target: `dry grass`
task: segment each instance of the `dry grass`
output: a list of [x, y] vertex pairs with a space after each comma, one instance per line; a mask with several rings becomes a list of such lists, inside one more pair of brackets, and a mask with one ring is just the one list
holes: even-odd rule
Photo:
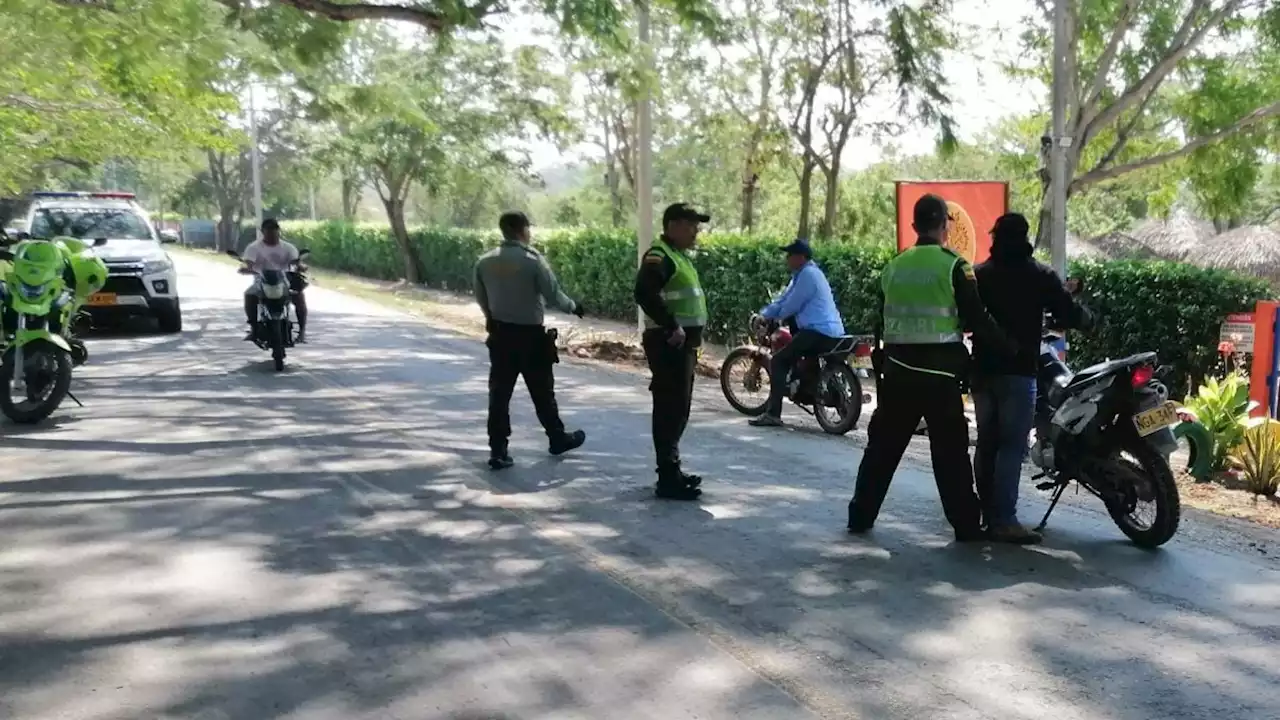
[[1274, 528], [1280, 528], [1280, 497], [1261, 498], [1245, 490], [1228, 487], [1216, 482], [1198, 483], [1188, 475], [1182, 473], [1178, 480], [1181, 497], [1184, 505], [1216, 514], [1248, 521]]

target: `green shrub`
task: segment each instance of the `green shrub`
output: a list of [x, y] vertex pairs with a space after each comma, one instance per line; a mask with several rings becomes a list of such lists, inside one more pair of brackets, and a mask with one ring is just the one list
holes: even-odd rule
[[1210, 467], [1211, 476], [1227, 471], [1229, 453], [1241, 442], [1250, 409], [1256, 404], [1249, 400], [1249, 379], [1241, 373], [1231, 373], [1221, 380], [1211, 377], [1192, 394], [1185, 399], [1184, 404], [1209, 432], [1213, 440], [1213, 454]]
[[[1094, 331], [1072, 337], [1072, 361], [1076, 366], [1152, 349], [1174, 369], [1173, 391], [1180, 394], [1199, 384], [1215, 365], [1220, 324], [1226, 314], [1251, 309], [1255, 301], [1271, 295], [1264, 282], [1227, 273], [1167, 262], [1119, 261], [1076, 263], [1071, 274], [1085, 279], [1089, 304], [1100, 320]], [[784, 286], [788, 276], [779, 249], [784, 239], [715, 232], [702, 237], [695, 260], [706, 289], [710, 314], [708, 333], [717, 341], [735, 341], [745, 336], [747, 318]], [[637, 317], [632, 295], [637, 258], [634, 231], [606, 229], [555, 229], [537, 231], [535, 244], [543, 251], [569, 294], [582, 299], [593, 315], [629, 322]], [[401, 255], [386, 226], [287, 222], [284, 232], [297, 244], [311, 249], [315, 266], [386, 280], [403, 277]], [[893, 246], [855, 240], [815, 243], [815, 258], [827, 274], [850, 333], [869, 332], [873, 325], [880, 271], [894, 255]], [[475, 258], [499, 242], [497, 231], [414, 229], [409, 236], [420, 260], [419, 274], [426, 286], [469, 292]]]
[[1271, 297], [1271, 291], [1264, 281], [1179, 263], [1158, 261], [1075, 262], [1070, 274], [1085, 280], [1087, 302], [1099, 322], [1089, 333], [1074, 333], [1071, 338], [1071, 359], [1074, 364], [1095, 362], [1145, 351], [1157, 351], [1160, 363], [1172, 366], [1171, 389], [1178, 396], [1201, 384], [1216, 364], [1221, 323], [1229, 313], [1251, 310], [1257, 300]]

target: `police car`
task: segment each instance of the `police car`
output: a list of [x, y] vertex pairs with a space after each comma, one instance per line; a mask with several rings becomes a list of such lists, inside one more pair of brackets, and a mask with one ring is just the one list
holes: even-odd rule
[[90, 297], [86, 309], [96, 321], [113, 317], [142, 316], [154, 317], [163, 333], [177, 333], [182, 331], [182, 316], [175, 267], [161, 243], [176, 242], [176, 236], [157, 233], [148, 215], [137, 202], [134, 194], [123, 192], [37, 192], [32, 194], [32, 201], [27, 218], [27, 234], [34, 238], [69, 236], [88, 241], [105, 238], [106, 243], [95, 248], [96, 253], [108, 267], [108, 278], [102, 290]]

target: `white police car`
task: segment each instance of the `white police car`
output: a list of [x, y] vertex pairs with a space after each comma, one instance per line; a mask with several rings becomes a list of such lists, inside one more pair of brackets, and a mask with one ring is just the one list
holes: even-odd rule
[[161, 243], [176, 241], [176, 237], [157, 233], [147, 214], [137, 202], [134, 194], [121, 192], [34, 192], [27, 218], [27, 234], [34, 238], [69, 236], [88, 241], [104, 238], [107, 242], [94, 250], [108, 267], [108, 278], [102, 290], [90, 297], [86, 309], [96, 321], [111, 317], [132, 316], [150, 316], [156, 319], [162, 332], [177, 333], [182, 331], [182, 316], [175, 267]]

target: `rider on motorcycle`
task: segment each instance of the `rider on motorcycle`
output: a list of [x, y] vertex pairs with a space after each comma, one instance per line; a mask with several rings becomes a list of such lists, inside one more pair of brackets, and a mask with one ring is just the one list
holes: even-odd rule
[[[298, 329], [296, 342], [301, 343], [305, 342], [307, 311], [301, 278], [289, 270], [300, 260], [299, 248], [280, 238], [280, 227], [277, 220], [270, 218], [263, 221], [261, 227], [261, 239], [248, 245], [242, 255], [244, 265], [239, 272], [249, 274], [264, 270], [275, 270], [287, 274], [291, 288], [295, 293], [292, 298], [297, 318]], [[250, 327], [246, 340], [253, 340], [253, 330], [258, 318], [258, 308], [262, 293], [257, 279], [244, 293], [244, 304], [246, 317]]]
[[802, 356], [819, 354], [833, 347], [844, 334], [844, 326], [828, 281], [820, 268], [812, 260], [811, 248], [806, 240], [798, 239], [783, 248], [792, 277], [788, 286], [778, 298], [759, 312], [764, 319], [793, 322], [796, 329], [790, 344], [773, 356], [770, 370], [771, 390], [764, 414], [749, 421], [752, 426], [782, 426], [782, 402], [787, 390], [787, 378], [793, 366]]

